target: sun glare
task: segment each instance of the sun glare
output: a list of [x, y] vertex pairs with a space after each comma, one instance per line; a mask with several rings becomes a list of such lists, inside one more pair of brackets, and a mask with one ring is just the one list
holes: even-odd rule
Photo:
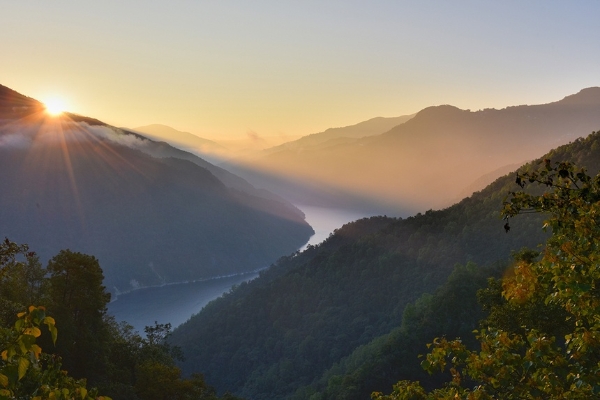
[[59, 115], [65, 111], [65, 104], [63, 100], [57, 97], [53, 97], [45, 100], [43, 103], [45, 107], [47, 113], [53, 116], [55, 116]]

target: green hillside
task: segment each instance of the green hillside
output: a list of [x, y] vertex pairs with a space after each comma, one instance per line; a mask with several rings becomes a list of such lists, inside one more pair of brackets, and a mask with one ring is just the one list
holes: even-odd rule
[[[499, 218], [502, 202], [508, 193], [517, 189], [514, 174], [497, 180], [485, 189], [444, 210], [428, 212], [404, 219], [381, 217], [360, 220], [340, 228], [326, 241], [301, 253], [282, 258], [259, 278], [241, 286], [211, 304], [174, 332], [173, 343], [185, 349], [186, 360], [182, 365], [186, 372], [202, 372], [220, 390], [230, 390], [239, 395], [255, 399], [306, 398], [327, 398], [327, 385], [342, 382], [349, 376], [362, 377], [359, 385], [341, 385], [349, 392], [342, 396], [338, 390], [333, 398], [363, 398], [368, 391], [385, 389], [394, 382], [404, 378], [397, 358], [386, 359], [375, 356], [381, 345], [405, 342], [395, 340], [406, 316], [406, 307], [427, 292], [434, 293], [451, 275], [457, 263], [472, 269], [472, 262], [489, 276], [509, 262], [511, 252], [525, 246], [533, 248], [545, 242], [547, 235], [541, 229], [541, 215], [527, 215], [511, 221], [511, 230], [507, 234], [503, 228], [504, 222]], [[600, 134], [594, 134], [552, 151], [545, 158], [571, 161], [594, 172], [600, 167]], [[467, 319], [459, 331], [471, 330], [478, 318], [468, 307]], [[357, 373], [361, 366], [351, 362], [357, 358], [371, 361], [369, 369]], [[407, 354], [417, 354], [419, 344], [407, 341]], [[383, 376], [390, 381], [383, 386], [379, 369], [389, 371]], [[474, 283], [469, 291], [473, 294], [480, 283]], [[449, 319], [463, 318], [449, 313]], [[445, 290], [453, 291], [451, 281]], [[423, 344], [432, 339], [426, 334]], [[437, 324], [441, 327], [457, 324]], [[474, 282], [482, 282], [480, 276]]]

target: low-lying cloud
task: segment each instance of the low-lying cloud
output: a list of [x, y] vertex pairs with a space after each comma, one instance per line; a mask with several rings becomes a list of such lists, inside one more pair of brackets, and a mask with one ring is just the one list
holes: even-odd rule
[[15, 123], [0, 127], [0, 148], [7, 149], [26, 149], [34, 145], [41, 145], [62, 142], [92, 141], [97, 140], [108, 141], [131, 148], [143, 151], [149, 146], [150, 142], [134, 135], [124, 133], [122, 130], [106, 126], [90, 125], [84, 122], [65, 122], [58, 124], [35, 124]]

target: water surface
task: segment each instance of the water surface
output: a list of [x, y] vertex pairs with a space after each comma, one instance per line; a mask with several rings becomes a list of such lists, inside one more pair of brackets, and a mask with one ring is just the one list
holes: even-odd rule
[[[258, 273], [254, 272], [196, 282], [171, 284], [140, 289], [121, 295], [108, 305], [108, 312], [119, 321], [126, 321], [143, 334], [143, 327], [153, 325], [155, 321], [159, 323], [171, 323], [174, 328], [189, 319], [192, 315], [197, 313], [207, 304], [230, 290], [232, 286], [257, 277]], [[365, 217], [365, 215], [355, 211], [308, 206], [298, 206], [305, 214], [306, 220], [314, 229], [315, 233], [301, 250], [310, 244], [315, 245], [322, 242], [336, 229], [349, 222]]]

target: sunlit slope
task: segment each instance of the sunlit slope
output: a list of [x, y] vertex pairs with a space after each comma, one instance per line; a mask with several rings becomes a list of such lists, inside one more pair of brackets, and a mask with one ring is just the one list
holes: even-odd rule
[[[248, 398], [273, 399], [291, 398], [300, 387], [308, 399], [313, 392], [325, 391], [330, 376], [342, 376], [330, 383], [352, 399], [364, 398], [366, 390], [378, 390], [406, 377], [397, 375], [403, 364], [392, 364], [390, 359], [373, 354], [361, 354], [364, 345], [400, 326], [406, 305], [414, 301], [424, 292], [431, 293], [448, 278], [456, 263], [474, 262], [483, 267], [506, 263], [512, 252], [526, 246], [534, 249], [548, 237], [541, 228], [543, 216], [535, 214], [524, 215], [509, 221], [512, 229], [506, 234], [500, 215], [501, 204], [508, 192], [520, 189], [515, 183], [515, 174], [500, 178], [481, 191], [444, 210], [432, 211], [404, 219], [377, 217], [357, 221], [340, 228], [326, 241], [299, 254], [283, 258], [257, 280], [242, 285], [236, 290], [211, 304], [174, 332], [173, 342], [186, 350], [184, 367], [188, 373], [201, 372], [220, 389], [229, 390]], [[557, 160], [570, 160], [596, 173], [600, 168], [600, 132], [552, 151], [545, 156]], [[357, 372], [362, 365], [345, 364], [342, 360], [356, 351], [352, 358], [379, 360], [369, 370]], [[372, 350], [391, 352], [382, 342]], [[369, 382], [351, 382], [355, 376], [363, 376]], [[401, 350], [394, 349], [394, 354], [402, 354]]]
[[[585, 135], [600, 126], [600, 87], [585, 89], [560, 101], [542, 105], [509, 107], [501, 110], [491, 109], [476, 111], [463, 110], [448, 105], [426, 108], [411, 119], [382, 134], [358, 139], [337, 139], [304, 147], [280, 146], [257, 158], [240, 163], [233, 171], [270, 190], [284, 194], [286, 198], [303, 203], [312, 202], [320, 205], [343, 206], [354, 196], [354, 206], [389, 214], [402, 215], [448, 206], [470, 185], [482, 176], [509, 164], [525, 162], [556, 146]], [[314, 194], [311, 199], [304, 188], [309, 187]]]
[[2, 87], [0, 98], [18, 99], [17, 104], [30, 110], [13, 117], [10, 100], [0, 114], [12, 118], [3, 118], [0, 133], [0, 236], [19, 242], [27, 243], [45, 259], [65, 248], [92, 254], [99, 259], [106, 277], [105, 284], [113, 293], [141, 286], [230, 274], [264, 267], [281, 255], [293, 251], [305, 242], [313, 231], [305, 222], [300, 211], [274, 197], [258, 196], [251, 191], [229, 188], [208, 170], [191, 161], [172, 157], [157, 158], [150, 155], [156, 143], [139, 136], [106, 125], [94, 119], [67, 114], [57, 117], [48, 116], [37, 108], [37, 103]]
[[350, 126], [334, 128], [330, 128], [322, 132], [308, 135], [296, 140], [285, 143], [281, 145], [267, 149], [262, 153], [269, 154], [276, 153], [283, 150], [289, 150], [300, 151], [309, 150], [313, 147], [326, 143], [331, 144], [348, 141], [350, 139], [357, 139], [377, 135], [386, 132], [392, 128], [405, 122], [415, 116], [413, 115], [395, 117], [378, 117]]

